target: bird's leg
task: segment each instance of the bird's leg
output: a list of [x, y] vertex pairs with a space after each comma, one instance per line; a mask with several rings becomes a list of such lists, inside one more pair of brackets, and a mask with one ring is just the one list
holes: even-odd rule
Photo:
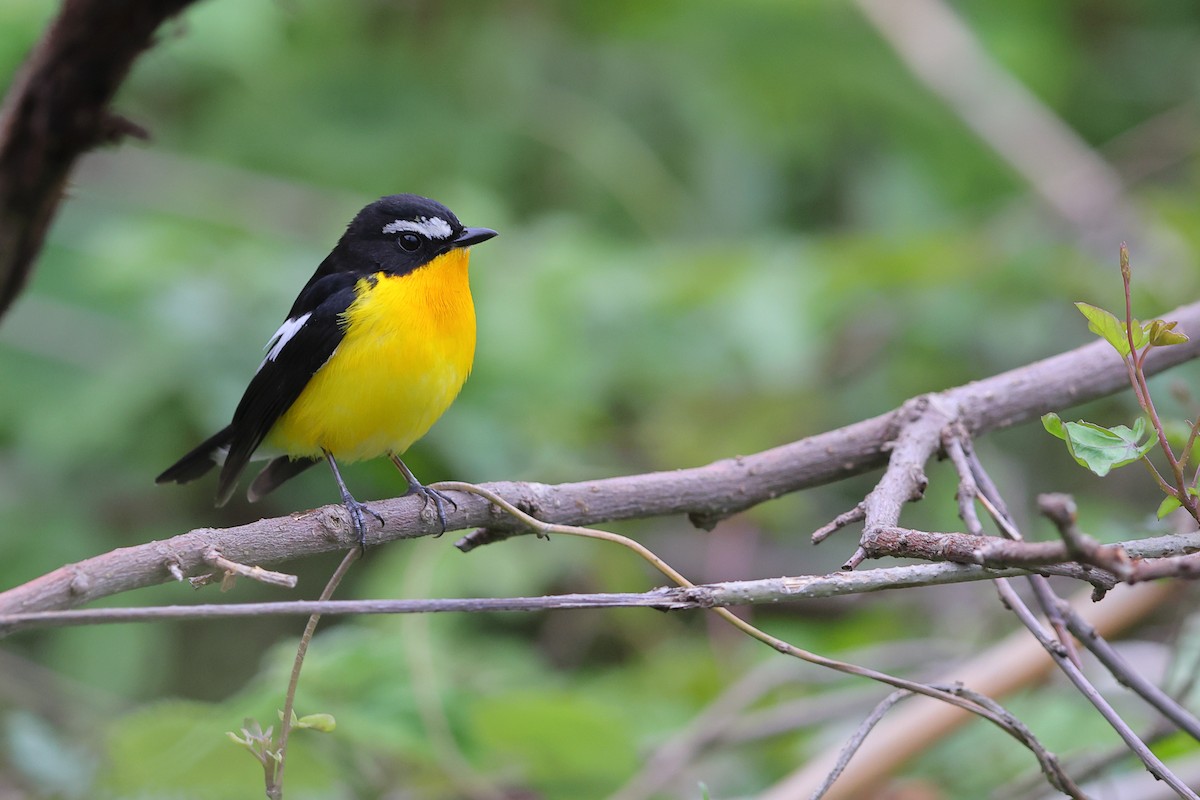
[[431, 487], [425, 486], [416, 478], [412, 472], [396, 454], [392, 453], [388, 456], [403, 475], [408, 484], [405, 496], [415, 494], [421, 496], [425, 501], [426, 505], [432, 501], [436, 509], [441, 528], [439, 536], [446, 532], [447, 526], [447, 519], [444, 505], [448, 503], [457, 510], [457, 506], [449, 496]]
[[325, 457], [331, 469], [340, 490], [343, 503], [350, 514], [359, 545], [365, 551], [366, 526], [364, 512], [376, 518], [382, 527], [384, 523], [383, 517], [372, 509], [356, 500], [351, 494], [342, 478], [334, 456], [327, 450], [323, 450]]

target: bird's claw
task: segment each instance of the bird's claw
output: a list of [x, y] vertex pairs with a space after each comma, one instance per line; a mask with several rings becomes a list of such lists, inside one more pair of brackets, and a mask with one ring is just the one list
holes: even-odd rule
[[343, 501], [350, 515], [353, 528], [360, 548], [365, 552], [366, 544], [366, 520], [363, 512], [374, 517], [379, 523], [381, 527], [385, 524], [383, 516], [368, 506], [348, 496]]
[[405, 496], [417, 494], [422, 497], [427, 508], [432, 501], [437, 513], [441, 531], [434, 535], [439, 537], [446, 532], [448, 523], [445, 507], [447, 503], [457, 510], [458, 506], [448, 495], [434, 488], [418, 483], [410, 483], [408, 490], [405, 492]]

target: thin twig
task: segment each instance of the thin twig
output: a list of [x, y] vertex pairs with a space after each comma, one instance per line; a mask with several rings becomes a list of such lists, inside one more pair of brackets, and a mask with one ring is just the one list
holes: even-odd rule
[[[994, 482], [973, 449], [968, 456], [964, 442], [970, 439], [963, 430], [955, 439], [956, 449], [961, 450], [966, 469], [972, 476], [981, 476], [985, 479], [987, 497], [984, 504], [1005, 535], [1014, 540], [1020, 541], [1024, 539], [1011, 515], [1000, 511], [1005, 505]], [[1038, 603], [1054, 631], [1058, 642], [1066, 655], [1078, 668], [1082, 669], [1082, 662], [1073, 641], [1069, 635], [1060, 611], [1060, 600], [1045, 576], [1034, 575], [1027, 579]]]
[[1030, 729], [993, 699], [956, 684], [954, 691], [1004, 716], [1025, 742], [1027, 747], [1037, 755], [1043, 775], [1047, 778], [1052, 787], [1072, 797], [1087, 800], [1087, 796], [1082, 790], [1066, 773], [1059, 759], [1040, 744]]
[[1105, 547], [1079, 529], [1077, 523], [1076, 504], [1070, 495], [1059, 493], [1047, 493], [1038, 496], [1038, 511], [1055, 524], [1070, 557], [1074, 560], [1099, 566], [1123, 579], [1128, 579], [1132, 572], [1129, 558], [1125, 552], [1118, 548]]
[[[286, 755], [294, 713], [294, 702], [301, 670], [308, 648], [322, 614], [313, 613], [307, 622], [299, 643], [288, 684], [282, 716], [278, 752], [278, 763], [273, 782], [269, 782], [266, 788], [268, 796], [272, 800], [282, 799], [284, 770], [287, 762]], [[362, 554], [362, 549], [357, 547], [349, 550], [327, 583], [320, 596], [320, 601], [328, 601], [352, 565]]]
[[[1197, 505], [1197, 499], [1188, 493], [1184, 469], [1187, 451], [1182, 462], [1175, 454], [1169, 442], [1147, 382], [1144, 366], [1155, 346], [1153, 341], [1146, 344], [1140, 355], [1134, 345], [1134, 320], [1132, 312], [1131, 283], [1132, 275], [1128, 246], [1122, 241], [1119, 250], [1119, 257], [1125, 301], [1125, 332], [1130, 353], [1123, 358], [1131, 367], [1131, 382], [1141, 407], [1148, 416], [1160, 449], [1170, 468], [1175, 482], [1168, 494], [1175, 497], [1186, 511], [1200, 523], [1200, 509]], [[1148, 458], [1143, 457], [1143, 461], [1151, 466], [1153, 473], [1158, 474]]]
[[[450, 721], [438, 682], [439, 676], [446, 671], [435, 654], [431, 627], [432, 621], [430, 615], [410, 615], [401, 620], [401, 631], [405, 644], [403, 651], [411, 679], [413, 696], [418, 716], [423, 726], [425, 739], [444, 775], [453, 787], [453, 794], [463, 800], [505, 800], [509, 794], [490, 783], [477, 771], [460, 746]], [[426, 597], [433, 593], [435, 562], [447, 552], [441, 548], [418, 548], [409, 558], [400, 581], [406, 595]]]
[[1200, 742], [1200, 720], [1166, 692], [1148, 680], [1122, 657], [1091, 625], [1081, 618], [1066, 604], [1060, 602], [1060, 613], [1070, 631], [1105, 667], [1119, 683], [1127, 687], [1145, 700], [1176, 726]]
[[968, 533], [975, 535], [984, 535], [983, 527], [975, 508], [974, 504], [981, 491], [975, 477], [970, 458], [963, 443], [969, 438], [960, 425], [954, 425], [943, 433], [942, 447], [952, 462], [958, 476], [958, 487], [956, 491], [956, 500], [958, 505], [960, 518], [964, 521]]
[[1140, 759], [1152, 775], [1168, 784], [1179, 796], [1191, 800], [1200, 800], [1198, 796], [1188, 787], [1162, 762], [1123, 720], [1070, 659], [1066, 657], [1060, 646], [1041, 625], [1006, 580], [997, 580], [995, 584], [1004, 602], [1043, 646], [1084, 697], [1095, 707], [1131, 750]]
[[913, 696], [911, 692], [900, 690], [890, 694], [876, 706], [860, 724], [839, 753], [838, 757], [822, 784], [815, 789], [811, 796], [811, 800], [821, 800], [841, 774], [870, 732], [894, 705], [907, 698]]
[[[1029, 570], [1018, 568], [994, 569], [971, 564], [929, 563], [824, 575], [795, 576], [657, 589], [642, 593], [585, 593], [524, 597], [450, 598], [397, 600], [357, 600], [297, 601], [99, 608], [0, 615], [0, 637], [31, 629], [101, 624], [322, 614], [339, 615], [524, 612], [557, 609], [647, 607], [662, 610], [704, 609], [725, 606], [773, 604], [880, 591], [1029, 575]], [[1039, 572], [1091, 582], [1097, 580], [1094, 570], [1090, 574], [1074, 564], [1033, 567]]]
[[[204, 558], [205, 562], [222, 570], [227, 576], [238, 575], [259, 582], [284, 588], [293, 588], [297, 585], [298, 579], [295, 575], [267, 570], [261, 567], [244, 565], [227, 559], [214, 549], [206, 553]], [[223, 581], [222, 588], [228, 588]]]
[[[1030, 746], [1025, 734], [1010, 723], [1011, 717], [954, 693], [857, 665], [837, 660], [805, 650], [765, 632], [735, 615], [726, 608], [711, 608], [712, 612], [743, 632], [778, 651], [815, 665], [832, 669], [846, 674], [869, 679], [918, 694], [927, 696], [955, 706], [988, 720], [1023, 744]], [[545, 523], [522, 512], [494, 493], [482, 487], [456, 482], [438, 483], [435, 488], [475, 494], [486, 499], [543, 535], [562, 534], [607, 541], [621, 545], [633, 551], [681, 586], [694, 588], [694, 584], [642, 544], [626, 537], [606, 531], [572, 526]], [[1062, 783], [1069, 784], [1069, 778], [1062, 774]]]
[[860, 502], [852, 508], [838, 515], [830, 522], [813, 532], [811, 539], [812, 544], [817, 545], [839, 530], [847, 526], [865, 520], [865, 509], [864, 504]]

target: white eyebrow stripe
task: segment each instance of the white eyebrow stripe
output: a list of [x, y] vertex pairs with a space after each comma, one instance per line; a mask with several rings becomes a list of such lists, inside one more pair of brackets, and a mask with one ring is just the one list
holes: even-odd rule
[[453, 230], [447, 221], [439, 217], [425, 217], [421, 216], [416, 221], [403, 219], [398, 219], [384, 226], [382, 232], [386, 234], [407, 231], [418, 233], [428, 238], [440, 240], [449, 238]]
[[267, 343], [266, 348], [270, 348], [259, 367], [259, 371], [269, 361], [274, 361], [280, 354], [288, 342], [299, 332], [310, 317], [313, 312], [307, 312], [299, 317], [285, 321]]

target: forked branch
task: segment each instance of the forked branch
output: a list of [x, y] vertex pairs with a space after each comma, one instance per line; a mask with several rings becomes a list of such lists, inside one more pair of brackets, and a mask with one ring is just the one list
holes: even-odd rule
[[[755, 454], [725, 459], [700, 467], [556, 485], [505, 482], [486, 484], [487, 488], [538, 519], [567, 525], [592, 525], [609, 521], [683, 514], [706, 528], [724, 518], [785, 494], [868, 471], [884, 464], [902, 427], [912, 430], [914, 410], [955, 408], [957, 422], [972, 435], [1024, 422], [1048, 412], [1114, 393], [1126, 385], [1125, 365], [1106, 343], [1097, 341], [1032, 364], [914, 401], [886, 414]], [[269, 565], [305, 555], [349, 549], [355, 543], [343, 506], [331, 506], [227, 529], [199, 529], [160, 541], [113, 551], [60, 569], [0, 594], [0, 614], [69, 608], [117, 593], [213, 571], [205, 556], [213, 549], [228, 561], [250, 565]], [[463, 551], [524, 530], [482, 498], [462, 494], [448, 519], [450, 529], [480, 528], [484, 534], [469, 534], [458, 544]], [[420, 498], [404, 497], [372, 502], [387, 524], [368, 533], [368, 545], [438, 533], [437, 521], [423, 516]], [[1200, 355], [1199, 337], [1186, 344], [1154, 351], [1145, 365], [1148, 374], [1161, 371]], [[1200, 302], [1170, 312], [1182, 328], [1200, 330]], [[920, 452], [936, 451], [936, 443]]]

